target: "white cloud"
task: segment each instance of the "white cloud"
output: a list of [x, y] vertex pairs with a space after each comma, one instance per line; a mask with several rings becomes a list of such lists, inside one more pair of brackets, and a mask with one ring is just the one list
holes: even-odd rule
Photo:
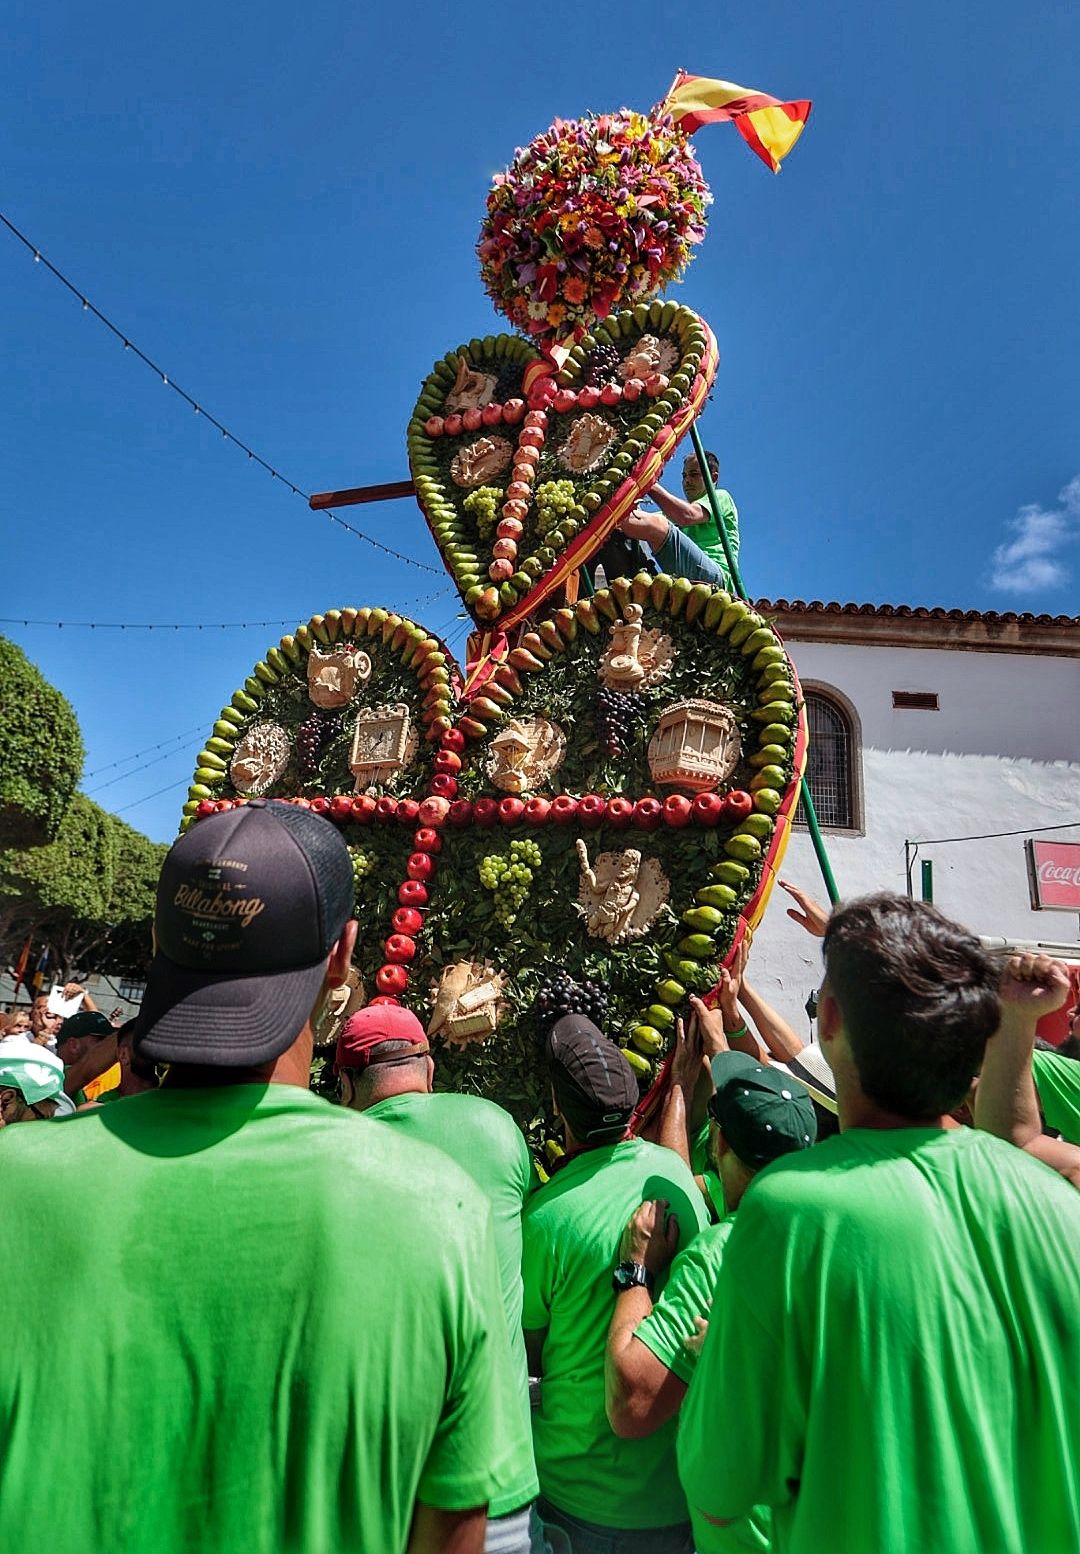
[[1080, 476], [1075, 476], [1059, 493], [1057, 506], [1049, 509], [1033, 504], [1025, 505], [1007, 525], [1011, 538], [994, 550], [992, 561], [991, 586], [1003, 592], [1032, 593], [1062, 585], [1069, 580], [1071, 574], [1060, 553], [1080, 535]]

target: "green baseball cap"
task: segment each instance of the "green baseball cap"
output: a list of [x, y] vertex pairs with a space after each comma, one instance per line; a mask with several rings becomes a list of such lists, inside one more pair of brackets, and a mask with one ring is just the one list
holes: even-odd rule
[[738, 1158], [746, 1165], [756, 1170], [784, 1154], [808, 1148], [817, 1140], [817, 1122], [808, 1093], [786, 1073], [763, 1064], [746, 1053], [729, 1051], [716, 1055], [711, 1066], [715, 1092], [709, 1102], [709, 1112]]

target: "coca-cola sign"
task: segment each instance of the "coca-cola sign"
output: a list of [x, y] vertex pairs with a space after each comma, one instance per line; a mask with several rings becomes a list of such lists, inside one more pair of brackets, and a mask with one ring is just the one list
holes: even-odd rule
[[1038, 910], [1047, 909], [1067, 911], [1080, 914], [1080, 842], [1045, 841], [1030, 839], [1025, 843], [1033, 909]]

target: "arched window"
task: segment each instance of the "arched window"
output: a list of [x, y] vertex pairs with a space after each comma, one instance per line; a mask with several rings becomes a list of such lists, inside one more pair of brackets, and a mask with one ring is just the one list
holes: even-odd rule
[[[861, 829], [861, 786], [859, 766], [860, 755], [857, 719], [853, 709], [837, 693], [804, 684], [809, 741], [806, 777], [820, 825], [825, 828], [850, 831]], [[805, 813], [801, 802], [795, 819], [805, 826]]]

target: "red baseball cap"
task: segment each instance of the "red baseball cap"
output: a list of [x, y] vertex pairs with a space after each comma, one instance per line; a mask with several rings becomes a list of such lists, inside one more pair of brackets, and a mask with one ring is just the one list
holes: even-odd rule
[[[430, 1050], [422, 1024], [412, 1012], [399, 1005], [375, 1004], [358, 1010], [346, 1021], [338, 1040], [335, 1058], [336, 1068], [365, 1068], [374, 1062], [391, 1062], [422, 1055]], [[380, 1058], [371, 1059], [372, 1049], [386, 1041], [407, 1042], [414, 1051], [401, 1050]]]

